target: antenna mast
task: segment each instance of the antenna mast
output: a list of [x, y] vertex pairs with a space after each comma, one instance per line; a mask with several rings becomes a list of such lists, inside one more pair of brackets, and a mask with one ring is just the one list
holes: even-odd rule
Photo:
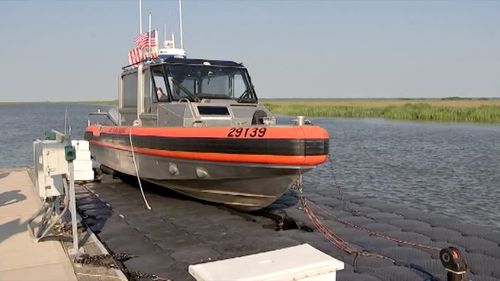
[[142, 32], [142, 0], [139, 0], [139, 21], [140, 21], [139, 25], [140, 29], [140, 33], [139, 34], [143, 33]]
[[167, 24], [164, 24], [164, 41], [168, 40], [167, 39]]
[[179, 19], [180, 37], [180, 48], [183, 49], [183, 33], [182, 16], [182, 2], [183, 1], [179, 0]]
[[151, 49], [151, 13], [149, 13], [149, 26], [148, 41], [148, 45], [149, 49], [148, 56], [150, 60], [151, 58], [151, 52], [152, 54]]

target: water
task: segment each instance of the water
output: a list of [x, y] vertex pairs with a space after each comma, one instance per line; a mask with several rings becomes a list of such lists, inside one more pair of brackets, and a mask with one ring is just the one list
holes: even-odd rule
[[391, 121], [379, 119], [319, 119], [314, 122], [330, 131], [331, 160], [307, 177], [307, 188], [316, 192], [327, 194], [333, 190], [351, 194], [373, 197], [427, 211], [458, 217], [466, 221], [500, 229], [500, 146], [500, 126], [494, 125], [427, 123]]
[[68, 105], [64, 104], [36, 103], [32, 104], [21, 104], [4, 106], [0, 105], [0, 168], [33, 166], [32, 141], [38, 138], [43, 140], [44, 132], [56, 129], [61, 132], [64, 132], [64, 124], [65, 108], [68, 107], [69, 122], [72, 130], [72, 137], [75, 139], [82, 139], [85, 127], [87, 123], [87, 114], [100, 108], [105, 109], [108, 107], [100, 106], [73, 104]]
[[[500, 126], [471, 124], [446, 124], [390, 121], [378, 119], [349, 119], [323, 118], [312, 121], [330, 131], [331, 160], [305, 176], [304, 183], [306, 192], [317, 192], [326, 195], [339, 192], [370, 197], [374, 197], [428, 211], [459, 217], [468, 222], [500, 228], [500, 173]], [[43, 137], [44, 132], [54, 128], [63, 131], [65, 104], [23, 104], [22, 105], [0, 106], [0, 168], [32, 166], [32, 139]], [[82, 139], [88, 112], [95, 111], [97, 106], [71, 104], [69, 108], [73, 137]]]

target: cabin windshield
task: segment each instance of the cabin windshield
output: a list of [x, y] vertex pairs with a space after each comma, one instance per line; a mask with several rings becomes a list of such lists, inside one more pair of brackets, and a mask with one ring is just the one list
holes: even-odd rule
[[[233, 99], [239, 102], [245, 102], [252, 103], [257, 102], [257, 98], [249, 80], [247, 70], [242, 68], [222, 66], [202, 65], [165, 65], [161, 71], [164, 75], [169, 95], [169, 100], [178, 101], [183, 99], [187, 99], [191, 101], [199, 101], [204, 98], [209, 99]], [[155, 77], [155, 84], [159, 84], [163, 82], [157, 82], [158, 77]]]

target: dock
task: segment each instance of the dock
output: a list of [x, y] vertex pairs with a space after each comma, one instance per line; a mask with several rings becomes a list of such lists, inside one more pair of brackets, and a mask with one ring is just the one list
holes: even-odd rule
[[[88, 226], [93, 230], [108, 248], [116, 253], [132, 254], [136, 257], [123, 263], [128, 270], [156, 275], [166, 280], [193, 280], [187, 272], [187, 266], [193, 264], [241, 256], [307, 243], [345, 263], [345, 269], [337, 273], [337, 280], [375, 281], [380, 280], [446, 280], [446, 273], [439, 259], [439, 251], [417, 248], [371, 235], [327, 217], [322, 218], [324, 223], [337, 234], [345, 239], [356, 248], [373, 254], [355, 256], [347, 254], [334, 246], [315, 230], [302, 210], [296, 192], [290, 191], [265, 211], [253, 213], [244, 213], [219, 205], [211, 204], [191, 199], [151, 184], [144, 184], [147, 199], [153, 210], [145, 208], [134, 177], [115, 178], [106, 175], [101, 182], [82, 185], [77, 189], [77, 201], [79, 210]], [[416, 242], [437, 248], [453, 246], [461, 250], [469, 265], [467, 280], [493, 281], [500, 280], [500, 233], [488, 228], [465, 223], [456, 218], [427, 213], [401, 205], [391, 204], [372, 198], [366, 198], [339, 193], [334, 187], [330, 190], [316, 190], [308, 184], [305, 188], [309, 199], [328, 210], [335, 217], [402, 240]]]
[[38, 195], [35, 192], [32, 181], [26, 169], [14, 169], [10, 170], [0, 170], [0, 280], [77, 280], [72, 264], [63, 247], [59, 241], [47, 241], [39, 243], [34, 242], [30, 236], [26, 223], [28, 219], [41, 205]]
[[[465, 223], [456, 218], [423, 212], [419, 210], [370, 198], [355, 196], [336, 190], [315, 189], [314, 185], [304, 185], [307, 198], [326, 211], [316, 213], [322, 222], [351, 245], [366, 255], [351, 255], [334, 246], [317, 231], [302, 210], [297, 193], [291, 190], [267, 209], [259, 212], [243, 213], [223, 206], [194, 200], [151, 184], [144, 184], [145, 194], [153, 210], [146, 210], [134, 177], [116, 177], [105, 175], [100, 182], [78, 183], [76, 193], [78, 211], [85, 225], [92, 230], [113, 256], [125, 256], [129, 258], [116, 262], [130, 280], [194, 280], [187, 272], [188, 265], [252, 254], [307, 243], [345, 263], [345, 269], [337, 273], [337, 280], [375, 281], [380, 280], [446, 280], [446, 272], [440, 262], [436, 249], [453, 246], [461, 250], [469, 266], [466, 280], [485, 281], [500, 280], [500, 233], [489, 228]], [[87, 275], [77, 274], [79, 266], [72, 263], [61, 242], [51, 241], [36, 243], [31, 240], [26, 228], [25, 221], [40, 205], [27, 169], [0, 170], [0, 276], [0, 280], [94, 280]], [[415, 247], [397, 241], [408, 241], [431, 247], [432, 249]], [[371, 234], [366, 230], [398, 239], [395, 241]], [[99, 280], [114, 280], [100, 276]], [[351, 225], [363, 227], [359, 229]]]

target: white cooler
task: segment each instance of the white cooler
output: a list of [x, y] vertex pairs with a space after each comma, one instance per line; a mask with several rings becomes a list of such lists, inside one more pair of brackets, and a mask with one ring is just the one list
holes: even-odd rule
[[74, 181], [89, 181], [94, 180], [94, 172], [92, 166], [91, 154], [89, 150], [89, 145], [88, 141], [82, 140], [72, 140], [72, 144], [75, 148], [76, 152], [76, 157], [73, 162], [74, 172]]
[[336, 271], [344, 269], [344, 263], [316, 249], [308, 244], [301, 245], [252, 255], [189, 266], [189, 273], [198, 281], [293, 281], [297, 280], [306, 281], [332, 281], [336, 280]]

